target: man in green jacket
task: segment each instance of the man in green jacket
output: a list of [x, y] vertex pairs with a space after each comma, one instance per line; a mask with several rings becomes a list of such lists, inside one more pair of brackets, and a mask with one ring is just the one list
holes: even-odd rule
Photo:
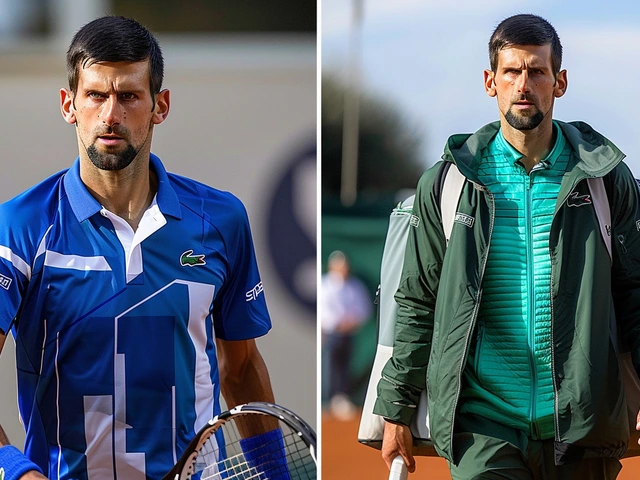
[[[494, 31], [489, 46], [491, 69], [484, 72], [486, 94], [497, 99], [500, 121], [486, 126], [474, 134], [450, 137], [442, 161], [426, 172], [418, 184], [413, 214], [420, 220], [412, 222], [397, 300], [399, 306], [393, 356], [382, 371], [374, 413], [386, 418], [382, 454], [387, 465], [400, 454], [411, 472], [415, 470], [409, 427], [421, 392], [426, 388], [428, 393], [431, 437], [438, 453], [447, 460], [453, 479], [490, 478], [523, 479], [615, 479], [621, 467], [619, 460], [628, 449], [630, 427], [618, 358], [618, 336], [629, 344], [635, 369], [640, 372], [640, 201], [636, 182], [616, 146], [583, 122], [565, 123], [552, 119], [554, 101], [567, 91], [567, 71], [561, 69], [562, 49], [557, 33], [547, 21], [535, 15], [518, 15], [505, 19]], [[452, 161], [466, 178], [448, 245], [441, 224], [439, 197], [442, 166]], [[602, 177], [611, 209], [611, 255], [601, 234], [587, 179]]]

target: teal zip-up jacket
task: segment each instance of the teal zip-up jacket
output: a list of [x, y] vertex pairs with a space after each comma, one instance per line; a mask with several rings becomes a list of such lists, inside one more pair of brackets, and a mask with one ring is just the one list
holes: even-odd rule
[[482, 299], [478, 314], [476, 343], [472, 343], [462, 381], [463, 386], [460, 397], [460, 412], [473, 416], [478, 415], [516, 429], [536, 440], [554, 438], [554, 403], [550, 340], [551, 316], [549, 234], [557, 197], [567, 165], [572, 156], [572, 150], [558, 125], [554, 124], [555, 143], [550, 153], [528, 173], [520, 161], [522, 155], [507, 142], [500, 131], [482, 152], [482, 160], [477, 170], [478, 180], [494, 195], [495, 217], [487, 263], [483, 274]]
[[[559, 464], [588, 457], [605, 456], [621, 458], [627, 450], [630, 428], [618, 359], [616, 330], [625, 337], [631, 349], [634, 368], [640, 373], [640, 199], [635, 179], [623, 160], [624, 154], [613, 144], [586, 124], [558, 122], [573, 151], [560, 188], [550, 232], [552, 369], [554, 388], [555, 461]], [[492, 195], [478, 182], [477, 173], [481, 152], [499, 130], [499, 122], [484, 127], [474, 134], [452, 136], [446, 146], [443, 161], [453, 162], [470, 181], [464, 185], [457, 211], [467, 216], [467, 221], [454, 224], [448, 247], [445, 241], [439, 206], [439, 163], [427, 170], [419, 182], [413, 212], [420, 219], [410, 231], [400, 285], [396, 297], [399, 306], [393, 356], [383, 369], [374, 413], [396, 422], [410, 425], [421, 391], [427, 388], [429, 405], [431, 438], [439, 455], [452, 462], [452, 435], [461, 387], [461, 380], [471, 342], [475, 341], [477, 315], [482, 295], [482, 281], [493, 229], [494, 205]], [[603, 177], [611, 208], [613, 260], [609, 257], [592, 204], [579, 205], [566, 199], [591, 195], [585, 180], [590, 177]]]

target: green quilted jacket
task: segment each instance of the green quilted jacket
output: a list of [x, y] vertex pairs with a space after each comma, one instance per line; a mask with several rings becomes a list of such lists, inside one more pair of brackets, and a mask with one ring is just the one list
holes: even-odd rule
[[[551, 265], [552, 333], [552, 369], [554, 392], [555, 458], [557, 464], [594, 456], [622, 457], [628, 447], [630, 427], [619, 368], [617, 335], [623, 335], [630, 346], [635, 369], [640, 373], [640, 198], [634, 176], [622, 161], [624, 154], [607, 139], [582, 122], [558, 122], [573, 151], [558, 197], [549, 238]], [[410, 424], [421, 392], [427, 387], [431, 436], [438, 454], [452, 462], [452, 436], [461, 388], [461, 380], [470, 346], [476, 337], [478, 307], [482, 296], [482, 280], [493, 228], [494, 208], [492, 195], [478, 182], [477, 173], [481, 153], [500, 128], [498, 121], [484, 127], [474, 134], [451, 136], [446, 147], [442, 161], [453, 162], [470, 181], [465, 183], [457, 210], [468, 221], [455, 223], [447, 247], [442, 229], [438, 195], [439, 163], [427, 170], [419, 182], [413, 212], [421, 220], [410, 230], [401, 281], [396, 297], [399, 306], [393, 356], [385, 366], [379, 384], [374, 413], [396, 422]], [[603, 177], [611, 208], [613, 264], [602, 237], [593, 205], [567, 206], [569, 194], [589, 195], [587, 177]]]

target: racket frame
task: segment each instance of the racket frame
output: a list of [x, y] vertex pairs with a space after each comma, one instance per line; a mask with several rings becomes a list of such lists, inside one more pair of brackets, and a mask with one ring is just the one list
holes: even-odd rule
[[196, 473], [194, 470], [199, 450], [225, 423], [239, 416], [254, 414], [259, 414], [276, 417], [291, 428], [303, 441], [309, 447], [310, 455], [317, 466], [316, 448], [317, 438], [315, 431], [301, 418], [293, 412], [279, 405], [267, 402], [249, 402], [249, 403], [237, 406], [219, 414], [210, 420], [198, 432], [187, 446], [183, 454], [171, 470], [164, 476], [162, 480], [188, 480]]

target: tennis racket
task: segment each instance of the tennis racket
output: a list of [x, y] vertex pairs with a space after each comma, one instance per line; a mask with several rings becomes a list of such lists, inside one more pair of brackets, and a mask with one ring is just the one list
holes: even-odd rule
[[407, 480], [408, 476], [408, 471], [403, 459], [400, 455], [399, 455], [394, 458], [390, 470], [389, 480]]
[[[222, 413], [211, 420], [198, 432], [172, 470], [162, 480], [188, 480], [194, 476], [203, 480], [231, 480], [244, 479], [267, 480], [315, 480], [317, 476], [316, 453], [316, 434], [308, 424], [294, 413], [278, 405], [261, 402], [254, 402], [241, 405]], [[247, 438], [247, 426], [266, 423], [273, 427], [269, 432]]]

